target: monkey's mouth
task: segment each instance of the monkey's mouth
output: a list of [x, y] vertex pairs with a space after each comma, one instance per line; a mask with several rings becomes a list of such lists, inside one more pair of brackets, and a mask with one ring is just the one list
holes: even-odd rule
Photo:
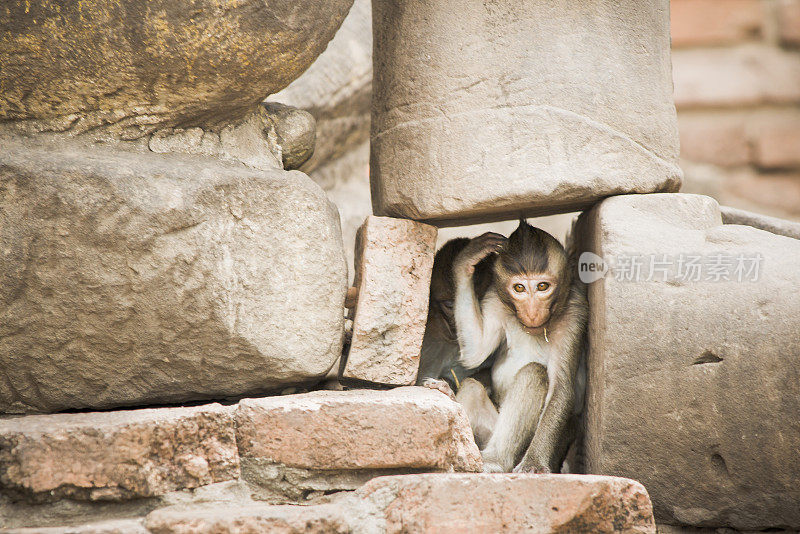
[[540, 333], [549, 321], [549, 317], [545, 317], [547, 318], [532, 321], [527, 319], [519, 319], [525, 329], [532, 332]]

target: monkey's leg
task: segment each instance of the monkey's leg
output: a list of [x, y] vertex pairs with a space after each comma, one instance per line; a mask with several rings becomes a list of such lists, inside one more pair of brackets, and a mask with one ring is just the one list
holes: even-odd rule
[[501, 405], [495, 429], [486, 447], [482, 452], [485, 472], [510, 472], [531, 442], [544, 404], [548, 389], [547, 369], [539, 363], [530, 363], [523, 367], [517, 374]]
[[477, 446], [481, 448], [487, 443], [494, 429], [498, 416], [497, 410], [488, 395], [485, 388], [479, 381], [472, 378], [466, 378], [461, 384], [461, 386], [456, 396], [456, 400], [463, 405], [467, 414]]

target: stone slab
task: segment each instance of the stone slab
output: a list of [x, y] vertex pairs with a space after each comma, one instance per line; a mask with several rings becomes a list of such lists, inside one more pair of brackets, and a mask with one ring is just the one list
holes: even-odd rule
[[409, 220], [369, 216], [357, 233], [355, 258], [357, 299], [353, 322], [353, 333], [349, 351], [341, 373], [342, 379], [352, 379], [391, 385], [410, 385], [415, 382], [419, 365], [419, 358], [428, 310], [429, 289], [437, 236], [436, 227]]
[[[605, 277], [588, 285], [590, 306], [585, 455], [587, 472], [635, 478], [648, 488], [658, 521], [674, 524], [756, 530], [772, 528], [800, 528], [797, 451], [800, 447], [800, 427], [795, 423], [800, 409], [800, 291], [800, 270], [800, 241], [746, 226], [724, 224], [715, 200], [694, 194], [615, 196], [582, 215], [577, 233], [584, 241], [584, 249], [601, 255], [612, 268]], [[642, 266], [638, 276], [633, 264]]]

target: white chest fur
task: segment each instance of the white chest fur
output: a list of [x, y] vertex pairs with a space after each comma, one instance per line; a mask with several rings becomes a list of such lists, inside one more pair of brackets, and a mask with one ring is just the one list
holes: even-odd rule
[[539, 363], [548, 368], [553, 346], [545, 340], [544, 335], [537, 335], [526, 332], [513, 315], [508, 317], [503, 323], [505, 331], [505, 350], [499, 353], [492, 369], [492, 382], [500, 397], [503, 398], [510, 387], [514, 378], [519, 370], [526, 365], [533, 362]]

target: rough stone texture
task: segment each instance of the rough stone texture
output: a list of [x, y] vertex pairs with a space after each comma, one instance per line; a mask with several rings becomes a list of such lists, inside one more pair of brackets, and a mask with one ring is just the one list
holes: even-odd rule
[[0, 14], [0, 118], [35, 122], [35, 129], [66, 130], [75, 133], [108, 129], [127, 137], [138, 137], [159, 127], [208, 126], [240, 119], [268, 94], [280, 90], [302, 73], [323, 51], [348, 12], [353, 0], [309, 0], [272, 4], [249, 0], [173, 2], [168, 0], [96, 0], [77, 2], [10, 0]]
[[[587, 472], [633, 477], [647, 486], [658, 519], [667, 523], [752, 529], [800, 527], [797, 450], [800, 446], [800, 429], [795, 420], [800, 408], [800, 328], [797, 260], [800, 256], [800, 241], [744, 226], [722, 225], [718, 204], [708, 197], [689, 195], [647, 195], [612, 197], [582, 216], [578, 231], [586, 248], [617, 264], [605, 278], [589, 285], [590, 308], [585, 456]], [[714, 281], [713, 266], [719, 254], [762, 256], [758, 281], [738, 281], [734, 271], [730, 281]], [[683, 280], [676, 276], [680, 257], [701, 256], [701, 281]], [[642, 271], [639, 281], [617, 280], [625, 256], [641, 255]], [[658, 271], [648, 282], [648, 256], [673, 262], [666, 276]]]
[[64, 499], [50, 502], [36, 503], [29, 501], [12, 500], [7, 493], [0, 491], [0, 524], [8, 528], [29, 528], [34, 529], [57, 528], [71, 528], [64, 526], [83, 525], [88, 529], [99, 528], [111, 522], [126, 520], [142, 520], [152, 510], [165, 507], [180, 505], [220, 503], [242, 503], [251, 501], [249, 485], [237, 479], [186, 489], [172, 491], [160, 496], [118, 501], [95, 501]]
[[268, 98], [269, 102], [278, 102], [306, 110], [312, 114], [317, 122], [317, 143], [313, 157], [301, 167], [304, 172], [310, 172], [348, 154], [369, 140], [370, 106], [372, 79], [372, 41], [371, 0], [355, 0], [349, 13], [327, 48], [306, 71], [286, 88]]
[[675, 103], [679, 109], [703, 106], [735, 106], [790, 103], [800, 101], [800, 56], [787, 51], [761, 45], [745, 45], [740, 47], [697, 50], [677, 50], [672, 53]]
[[796, 239], [800, 239], [800, 223], [790, 221], [730, 207], [724, 206], [720, 206], [721, 217], [724, 224], [746, 225], [780, 235]]
[[8, 534], [148, 534], [149, 531], [145, 528], [142, 519], [123, 519], [121, 520], [112, 520], [65, 527], [44, 527], [11, 529], [2, 531]]
[[149, 514], [145, 524], [153, 534], [296, 532], [341, 533], [366, 534], [416, 532], [457, 533], [466, 532], [601, 533], [656, 533], [651, 504], [645, 488], [635, 481], [610, 477], [567, 475], [500, 475], [428, 474], [382, 477], [374, 479], [353, 494], [340, 495], [329, 503], [309, 506], [272, 506], [263, 504], [175, 507], [155, 511]]
[[239, 162], [256, 169], [295, 169], [313, 153], [316, 133], [314, 118], [305, 111], [278, 104], [262, 104], [255, 111], [239, 123], [227, 125], [219, 133], [201, 128], [172, 128], [159, 130], [148, 138], [148, 148], [155, 153], [183, 153], [210, 156], [228, 161]]
[[236, 412], [237, 438], [241, 457], [292, 467], [325, 470], [346, 469], [423, 468], [439, 470], [478, 471], [481, 467], [480, 455], [472, 437], [469, 424], [462, 407], [438, 392], [418, 387], [403, 387], [387, 391], [362, 390], [338, 391], [321, 391], [289, 396], [242, 400]]
[[284, 385], [323, 377], [341, 353], [346, 275], [337, 211], [317, 185], [300, 172], [257, 171], [208, 159], [180, 155], [132, 154], [94, 149], [32, 145], [4, 139], [0, 167], [0, 412], [47, 412], [69, 408], [104, 407], [251, 395]]
[[578, 9], [569, 2], [538, 2], [533, 4], [508, 1], [487, 4], [464, 0], [448, 2], [377, 0], [373, 3], [374, 55], [371, 174], [374, 214], [434, 221], [438, 224], [464, 224], [465, 219], [496, 220], [574, 211], [612, 194], [678, 190], [682, 174], [677, 164], [678, 142], [670, 72], [669, 13], [667, 0], [644, 2], [631, 0], [591, 2]]
[[472, 532], [589, 533], [656, 533], [650, 500], [644, 487], [636, 481], [618, 478], [582, 475], [454, 474], [428, 474], [376, 478], [357, 491], [360, 497], [377, 505], [385, 522], [385, 532], [426, 532], [449, 533]]
[[230, 410], [217, 404], [192, 408], [170, 408], [74, 414], [42, 415], [0, 419], [0, 488], [28, 500], [42, 501], [66, 498], [82, 500], [119, 500], [158, 496], [177, 489], [186, 489], [237, 478], [239, 474], [239, 462]]
[[174, 507], [154, 511], [147, 516], [146, 523], [149, 532], [156, 534], [221, 534], [225, 533], [248, 534], [275, 533], [346, 534], [353, 532], [341, 508], [333, 505], [316, 505], [312, 506], [272, 505], [259, 503], [240, 505]]
[[394, 385], [410, 385], [415, 382], [419, 365], [419, 357], [427, 316], [430, 281], [437, 236], [436, 227], [408, 220], [369, 216], [359, 230], [356, 239], [355, 270], [355, 286], [358, 290], [358, 299], [353, 321], [353, 333], [349, 352], [341, 373], [342, 378]]
[[316, 126], [314, 117], [306, 111], [280, 104], [261, 104], [266, 110], [275, 132], [277, 145], [281, 148], [281, 152], [283, 168], [287, 170], [297, 169], [312, 156], [315, 148], [316, 132]]

